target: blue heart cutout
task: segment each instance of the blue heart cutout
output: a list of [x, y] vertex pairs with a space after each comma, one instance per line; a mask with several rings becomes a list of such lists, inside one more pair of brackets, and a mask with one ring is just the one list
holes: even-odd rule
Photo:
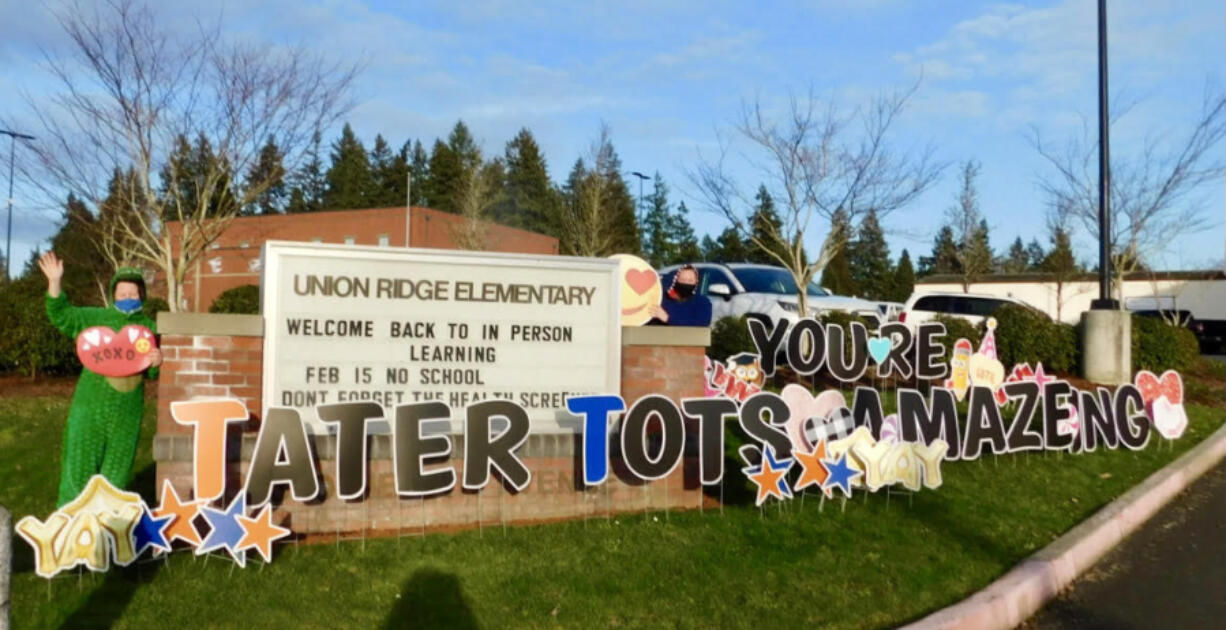
[[881, 364], [889, 354], [892, 348], [892, 338], [888, 337], [875, 337], [867, 340], [868, 352], [877, 364]]

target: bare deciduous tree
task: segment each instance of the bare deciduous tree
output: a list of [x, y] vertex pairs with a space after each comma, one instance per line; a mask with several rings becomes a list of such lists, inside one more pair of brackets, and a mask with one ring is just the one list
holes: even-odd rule
[[602, 123], [597, 137], [587, 152], [591, 167], [573, 174], [579, 177], [570, 183], [573, 189], [559, 220], [561, 241], [571, 244], [573, 255], [605, 257], [617, 251], [618, 233], [617, 219], [607, 174], [615, 169], [611, 165], [614, 159], [610, 138], [611, 132], [607, 124]]
[[946, 210], [947, 220], [953, 231], [957, 242], [956, 256], [960, 278], [964, 293], [968, 293], [970, 285], [992, 271], [992, 253], [988, 245], [984, 219], [980, 211], [976, 180], [982, 165], [974, 160], [968, 160], [963, 164], [960, 174], [960, 186], [956, 204]]
[[[229, 42], [218, 24], [200, 24], [191, 32], [171, 28], [152, 10], [131, 0], [112, 0], [98, 5], [66, 7], [56, 16], [70, 43], [64, 53], [45, 52], [45, 64], [61, 91], [42, 102], [29, 98], [32, 114], [42, 128], [32, 180], [55, 198], [70, 190], [99, 209], [108, 191], [105, 183], [117, 169], [130, 174], [107, 202], [117, 205], [98, 231], [103, 251], [116, 264], [135, 262], [164, 276], [171, 310], [184, 307], [181, 293], [185, 275], [240, 211], [276, 182], [271, 177], [248, 182], [241, 188], [232, 185], [236, 174], [246, 173], [269, 138], [285, 151], [287, 169], [299, 162], [314, 132], [332, 123], [351, 106], [347, 96], [358, 67], [330, 62], [304, 49]], [[208, 140], [214, 159], [188, 166], [169, 158], [180, 138]]]
[[[877, 97], [865, 106], [844, 113], [834, 102], [820, 100], [811, 91], [805, 98], [791, 97], [786, 112], [776, 118], [758, 102], [745, 105], [730, 138], [722, 138], [719, 158], [713, 162], [702, 158], [689, 177], [711, 210], [725, 217], [742, 237], [790, 271], [798, 287], [799, 311], [807, 314], [806, 286], [846, 244], [829, 230], [814, 260], [806, 260], [804, 241], [820, 218], [828, 226], [836, 211], [843, 210], [852, 224], [872, 207], [882, 218], [912, 201], [935, 182], [945, 166], [933, 160], [931, 146], [916, 152], [895, 150], [887, 141], [891, 130], [919, 83], [906, 91]], [[781, 222], [755, 232], [750, 221], [760, 180], [777, 204]], [[743, 185], [730, 174], [729, 157], [732, 153], [758, 178]]]
[[492, 163], [464, 177], [463, 185], [456, 199], [457, 211], [462, 220], [454, 224], [451, 233], [451, 238], [457, 247], [468, 250], [484, 250], [488, 247], [489, 210], [501, 200], [501, 183], [498, 177], [500, 170]]
[[[1117, 293], [1123, 309], [1123, 281], [1126, 274], [1137, 269], [1146, 258], [1162, 252], [1177, 238], [1205, 227], [1204, 207], [1190, 195], [1202, 185], [1221, 178], [1224, 172], [1221, 144], [1226, 134], [1226, 100], [1221, 91], [1206, 88], [1199, 116], [1185, 136], [1170, 144], [1155, 135], [1146, 139], [1137, 153], [1122, 157], [1118, 151], [1111, 156], [1109, 201], [1111, 228], [1107, 237]], [[1100, 234], [1098, 180], [1098, 138], [1087, 123], [1080, 139], [1070, 139], [1063, 147], [1046, 144], [1038, 130], [1032, 130], [1031, 143], [1054, 171], [1054, 176], [1039, 185], [1048, 196], [1052, 207], [1072, 220], [1079, 221], [1097, 242]], [[1174, 134], [1164, 134], [1164, 138], [1174, 138]]]

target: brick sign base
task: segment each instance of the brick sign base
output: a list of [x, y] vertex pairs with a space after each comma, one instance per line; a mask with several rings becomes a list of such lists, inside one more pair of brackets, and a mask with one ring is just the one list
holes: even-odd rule
[[[282, 496], [274, 514], [297, 534], [311, 538], [357, 534], [382, 535], [594, 517], [647, 510], [690, 509], [702, 507], [705, 496], [698, 484], [696, 451], [690, 442], [683, 464], [668, 478], [650, 483], [638, 482], [624, 471], [613, 440], [613, 476], [602, 486], [585, 489], [579, 481], [578, 439], [574, 435], [532, 434], [518, 453], [532, 473], [531, 484], [516, 494], [493, 482], [479, 493], [459, 489], [437, 497], [401, 499], [395, 494], [389, 436], [373, 436], [370, 447], [367, 497], [345, 501], [334, 496], [335, 446], [332, 436], [313, 437], [325, 494], [306, 504]], [[262, 320], [259, 316], [161, 312], [158, 322], [164, 359], [158, 386], [158, 419], [154, 447], [158, 488], [168, 479], [184, 498], [192, 493], [192, 434], [190, 428], [174, 422], [168, 408], [172, 401], [226, 397], [242, 400], [253, 415], [247, 423], [233, 426], [227, 451], [230, 459], [226, 501], [242, 487], [261, 418]], [[621, 393], [629, 402], [651, 392], [675, 399], [702, 396], [703, 356], [710, 339], [708, 328], [623, 328]], [[452, 466], [462, 471], [460, 436], [453, 436]]]

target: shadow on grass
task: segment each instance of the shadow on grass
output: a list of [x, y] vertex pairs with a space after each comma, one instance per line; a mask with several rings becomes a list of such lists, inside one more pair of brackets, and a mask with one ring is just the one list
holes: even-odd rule
[[382, 627], [386, 629], [413, 628], [452, 628], [475, 629], [480, 627], [463, 593], [459, 579], [455, 576], [435, 569], [426, 568], [417, 570], [405, 583], [396, 604], [385, 620]]
[[89, 597], [64, 621], [63, 628], [98, 628], [111, 627], [122, 618], [137, 590], [144, 584], [153, 580], [163, 564], [160, 560], [141, 564], [134, 564], [127, 567], [113, 567], [105, 574], [101, 583], [89, 593]]

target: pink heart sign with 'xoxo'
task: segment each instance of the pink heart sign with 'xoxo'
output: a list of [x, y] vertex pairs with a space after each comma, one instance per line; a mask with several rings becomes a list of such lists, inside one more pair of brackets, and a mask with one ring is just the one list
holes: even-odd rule
[[118, 377], [129, 376], [139, 373], [150, 367], [152, 360], [149, 352], [157, 346], [154, 334], [148, 328], [138, 325], [127, 325], [117, 332], [106, 326], [96, 326], [88, 328], [78, 335], [76, 341], [77, 356], [85, 367], [91, 371], [104, 376]]

